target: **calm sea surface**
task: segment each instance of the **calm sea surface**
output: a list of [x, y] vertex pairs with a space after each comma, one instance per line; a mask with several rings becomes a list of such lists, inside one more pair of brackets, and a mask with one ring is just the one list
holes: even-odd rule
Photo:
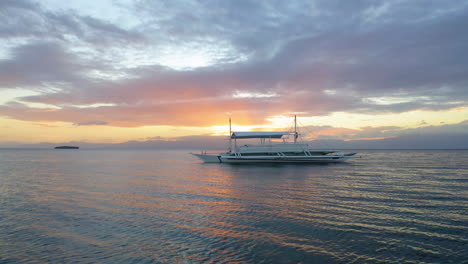
[[468, 151], [359, 151], [362, 157], [343, 164], [321, 165], [249, 165], [203, 164], [184, 151], [113, 150], [0, 150], [0, 263], [468, 263]]

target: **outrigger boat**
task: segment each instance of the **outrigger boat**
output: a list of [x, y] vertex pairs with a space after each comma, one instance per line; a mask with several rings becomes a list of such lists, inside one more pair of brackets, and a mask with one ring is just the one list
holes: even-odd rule
[[[294, 132], [231, 132], [231, 120], [229, 119], [230, 134], [229, 139], [229, 151], [217, 154], [210, 154], [203, 152], [200, 154], [190, 153], [206, 163], [333, 163], [346, 161], [357, 153], [343, 153], [339, 151], [331, 150], [316, 150], [310, 149], [308, 144], [297, 142], [298, 137], [296, 117], [294, 119]], [[249, 144], [238, 146], [237, 139], [259, 139], [261, 144], [255, 145]], [[283, 136], [293, 135], [294, 142], [287, 142]], [[284, 139], [279, 143], [272, 142], [272, 139]]]

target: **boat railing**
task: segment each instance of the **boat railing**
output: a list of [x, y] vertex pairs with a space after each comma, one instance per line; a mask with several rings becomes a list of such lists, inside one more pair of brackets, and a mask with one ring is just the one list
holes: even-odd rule
[[237, 151], [242, 152], [248, 152], [267, 151], [278, 151], [278, 150], [283, 152], [286, 151], [304, 151], [308, 149], [308, 145], [306, 144], [270, 144], [266, 145], [245, 145], [239, 146], [237, 147]]
[[209, 151], [211, 152], [205, 151], [201, 151], [201, 153], [199, 154], [204, 155], [219, 155], [219, 152]]

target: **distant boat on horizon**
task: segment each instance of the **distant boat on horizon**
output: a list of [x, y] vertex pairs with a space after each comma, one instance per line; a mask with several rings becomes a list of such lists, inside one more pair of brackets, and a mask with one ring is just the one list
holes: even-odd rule
[[[297, 139], [299, 135], [297, 131], [296, 116], [294, 118], [294, 132], [231, 132], [231, 120], [229, 119], [230, 134], [229, 139], [229, 149], [227, 152], [218, 154], [209, 154], [203, 152], [200, 154], [190, 153], [206, 163], [331, 163], [342, 162], [347, 160], [357, 153], [343, 153], [339, 151], [331, 150], [314, 150], [309, 148], [308, 144], [298, 143]], [[260, 145], [247, 145], [237, 146], [237, 139], [255, 139], [260, 139]], [[294, 139], [293, 143], [287, 142], [282, 137], [287, 135], [292, 135]], [[273, 144], [272, 139], [283, 139], [283, 143]]]
[[53, 149], [79, 149], [79, 147], [77, 146], [58, 146]]

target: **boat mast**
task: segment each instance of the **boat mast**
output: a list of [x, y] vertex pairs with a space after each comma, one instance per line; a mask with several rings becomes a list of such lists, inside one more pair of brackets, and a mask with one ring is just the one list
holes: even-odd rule
[[294, 143], [297, 143], [298, 134], [297, 129], [297, 119], [295, 114], [294, 119]]
[[233, 151], [232, 150], [232, 134], [231, 121], [231, 117], [229, 117], [229, 152]]

